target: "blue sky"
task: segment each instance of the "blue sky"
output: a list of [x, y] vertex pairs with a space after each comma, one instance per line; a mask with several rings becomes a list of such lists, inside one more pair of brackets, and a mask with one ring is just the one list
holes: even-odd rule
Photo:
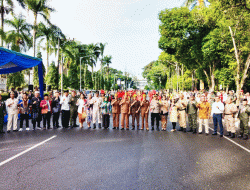
[[[127, 72], [140, 78], [142, 78], [142, 68], [153, 60], [157, 60], [161, 51], [158, 47], [158, 41], [160, 37], [159, 32], [159, 24], [158, 15], [161, 10], [182, 5], [183, 0], [70, 0], [51, 0], [50, 5], [56, 9], [56, 12], [51, 14], [51, 22], [59, 26], [66, 35], [71, 38], [74, 38], [84, 44], [101, 42], [107, 44], [104, 54], [113, 56], [111, 67]], [[26, 13], [28, 21], [32, 22], [32, 12], [28, 14]], [[99, 68], [99, 63], [96, 67]], [[43, 58], [45, 59], [45, 53]]]

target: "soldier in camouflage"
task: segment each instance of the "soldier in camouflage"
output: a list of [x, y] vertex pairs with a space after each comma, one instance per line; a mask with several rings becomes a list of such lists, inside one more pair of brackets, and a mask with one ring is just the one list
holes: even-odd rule
[[187, 132], [191, 132], [196, 133], [197, 125], [197, 101], [196, 101], [194, 96], [192, 94], [190, 97], [190, 100], [187, 105], [187, 111], [189, 124], [190, 130]]

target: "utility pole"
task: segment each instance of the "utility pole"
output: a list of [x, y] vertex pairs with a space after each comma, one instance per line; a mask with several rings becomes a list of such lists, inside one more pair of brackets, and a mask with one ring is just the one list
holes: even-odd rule
[[63, 55], [62, 53], [61, 62], [61, 93], [63, 96]]

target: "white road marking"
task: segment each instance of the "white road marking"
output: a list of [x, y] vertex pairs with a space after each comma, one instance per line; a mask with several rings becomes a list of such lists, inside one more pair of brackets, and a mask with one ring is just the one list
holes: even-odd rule
[[0, 167], [1, 166], [20, 156], [32, 150], [33, 149], [34, 149], [39, 146], [55, 138], [57, 136], [55, 135], [51, 137], [50, 138], [39, 143], [35, 145], [20, 153], [4, 161], [0, 163]]
[[[249, 153], [250, 153], [250, 150], [241, 145], [237, 143], [231, 139], [223, 135], [223, 139], [224, 138], [236, 145]], [[215, 130], [209, 127], [209, 130], [210, 128], [213, 132]], [[216, 133], [219, 134], [219, 132]]]

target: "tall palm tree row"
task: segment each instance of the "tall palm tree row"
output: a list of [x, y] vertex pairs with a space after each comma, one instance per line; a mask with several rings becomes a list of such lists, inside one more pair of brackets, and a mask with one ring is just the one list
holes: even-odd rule
[[[4, 26], [5, 14], [13, 13], [14, 5], [14, 1], [12, 0], [0, 0], [0, 7], [1, 21], [1, 25], [0, 32], [1, 40], [0, 45], [3, 46], [4, 38]], [[21, 4], [21, 7], [25, 8], [24, 0], [16, 0], [19, 4], [20, 6]]]
[[105, 56], [102, 60], [102, 64], [103, 66], [107, 66], [107, 80], [109, 83], [109, 67], [112, 62], [111, 59], [112, 61], [112, 56]]
[[14, 15], [12, 20], [5, 20], [5, 24], [9, 25], [12, 29], [6, 32], [6, 37], [5, 41], [7, 45], [7, 46], [11, 46], [11, 49], [19, 52], [24, 51], [24, 52], [28, 50], [28, 49], [32, 47], [32, 42], [31, 35], [30, 31], [32, 27], [31, 25], [27, 23], [25, 18], [22, 14], [18, 17]]
[[45, 21], [51, 24], [49, 19], [50, 15], [50, 13], [54, 11], [54, 9], [47, 5], [49, 0], [24, 0], [25, 3], [28, 9], [28, 10], [32, 11], [33, 15], [34, 15], [33, 32], [33, 55], [35, 58], [36, 54], [36, 36], [38, 28], [37, 20], [38, 16], [39, 15], [43, 17]]

